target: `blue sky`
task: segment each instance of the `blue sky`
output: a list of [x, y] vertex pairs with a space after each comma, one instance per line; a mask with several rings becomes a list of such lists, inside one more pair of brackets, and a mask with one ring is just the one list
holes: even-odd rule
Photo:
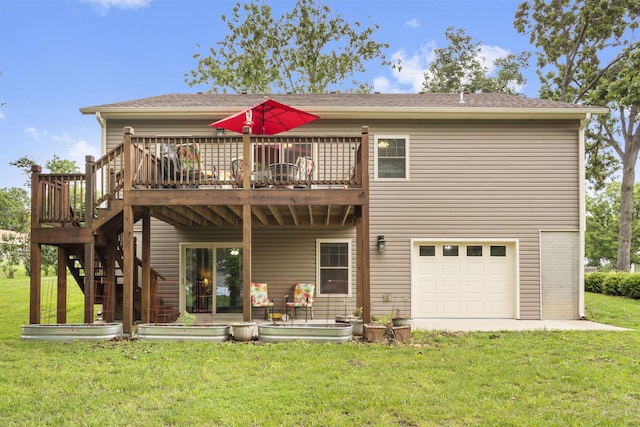
[[[198, 65], [193, 56], [224, 38], [227, 30], [219, 17], [223, 14], [231, 15], [235, 0], [0, 0], [0, 101], [6, 104], [0, 108], [0, 170], [4, 178], [0, 187], [22, 187], [26, 177], [8, 163], [26, 155], [42, 165], [54, 155], [75, 161], [83, 171], [85, 155], [100, 156], [100, 127], [94, 117], [81, 115], [78, 108], [171, 93], [195, 93], [209, 88], [188, 86], [183, 76]], [[450, 26], [461, 28], [485, 45], [485, 56], [489, 58], [532, 49], [526, 36], [519, 35], [513, 27], [513, 17], [520, 0], [324, 0], [334, 13], [341, 13], [350, 23], [359, 20], [364, 24], [381, 26], [374, 36], [376, 41], [389, 43], [388, 56], [402, 58], [403, 72], [397, 73], [371, 65], [364, 77], [380, 92], [416, 92], [420, 90], [423, 73], [428, 67], [433, 48], [445, 46], [445, 29]], [[527, 70], [528, 84], [521, 90], [529, 97], [537, 96], [538, 83], [534, 68]], [[292, 8], [295, 0], [270, 0], [276, 17]]]

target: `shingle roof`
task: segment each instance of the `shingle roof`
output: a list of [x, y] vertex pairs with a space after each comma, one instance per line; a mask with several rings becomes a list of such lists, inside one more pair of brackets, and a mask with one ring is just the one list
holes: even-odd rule
[[299, 108], [323, 107], [328, 108], [385, 108], [394, 109], [398, 108], [439, 109], [493, 108], [502, 109], [593, 109], [593, 107], [560, 102], [494, 93], [480, 94], [475, 93], [455, 94], [426, 93], [420, 94], [365, 94], [343, 93], [301, 94], [222, 94], [199, 93], [195, 94], [169, 94], [84, 108], [83, 112], [119, 109], [163, 109], [194, 108], [198, 109], [210, 107], [214, 109], [227, 107], [245, 108], [259, 103], [268, 98]]

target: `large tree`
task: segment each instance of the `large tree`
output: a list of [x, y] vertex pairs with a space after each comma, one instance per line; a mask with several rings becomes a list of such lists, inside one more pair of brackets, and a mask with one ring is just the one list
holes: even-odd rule
[[518, 90], [527, 82], [521, 70], [528, 66], [529, 53], [523, 52], [516, 55], [511, 53], [503, 57], [495, 59], [491, 65], [493, 70], [488, 67], [487, 60], [483, 55], [483, 46], [481, 42], [466, 34], [465, 30], [448, 27], [445, 33], [448, 43], [445, 47], [433, 49], [435, 58], [430, 64], [429, 68], [424, 77], [423, 90], [428, 92], [443, 93], [452, 93], [471, 92], [519, 94]]
[[[585, 245], [585, 256], [589, 265], [598, 267], [607, 266], [614, 269], [617, 264], [617, 253], [620, 216], [620, 190], [621, 184], [617, 182], [612, 182], [607, 184], [600, 190], [588, 193], [586, 197], [586, 222]], [[631, 262], [636, 263], [640, 262], [639, 252], [640, 248], [640, 184], [636, 184], [634, 189], [632, 217], [633, 238], [631, 244]]]
[[272, 17], [272, 8], [264, 2], [254, 0], [246, 4], [236, 3], [231, 16], [222, 15], [222, 20], [230, 31], [223, 41], [217, 42], [217, 47], [210, 47], [208, 55], [195, 54], [193, 58], [198, 59], [198, 67], [184, 77], [189, 85], [207, 84], [211, 91], [262, 93], [281, 92], [304, 93], [318, 93], [350, 87], [355, 91], [371, 91], [371, 86], [365, 82], [347, 80], [364, 71], [367, 61], [375, 60], [384, 65], [390, 65], [383, 51], [389, 44], [375, 42], [372, 37], [379, 26], [362, 28], [359, 22], [349, 23], [340, 14], [332, 15], [329, 7], [316, 0], [297, 0], [294, 9], [278, 18]]
[[639, 54], [640, 44], [635, 33], [640, 15], [640, 0], [531, 0], [519, 5], [513, 24], [520, 33], [530, 35], [530, 40], [537, 48], [537, 72], [541, 81], [540, 97], [567, 102], [609, 106], [610, 114], [597, 117], [587, 131], [587, 177], [599, 188], [613, 172], [621, 171], [622, 179], [620, 194], [620, 218], [618, 244], [617, 269], [627, 271], [630, 267], [632, 227], [633, 190], [635, 181], [635, 168], [640, 148], [640, 120], [638, 108], [640, 104]]

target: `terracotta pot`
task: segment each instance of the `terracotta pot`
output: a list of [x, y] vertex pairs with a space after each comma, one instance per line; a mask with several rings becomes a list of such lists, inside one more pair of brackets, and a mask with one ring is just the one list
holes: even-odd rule
[[378, 341], [382, 341], [384, 338], [384, 334], [388, 328], [384, 325], [372, 324], [364, 324], [363, 327], [364, 336], [366, 340], [371, 342]]
[[399, 342], [409, 342], [411, 339], [411, 328], [410, 324], [405, 326], [394, 326], [390, 329], [392, 329], [395, 340]]

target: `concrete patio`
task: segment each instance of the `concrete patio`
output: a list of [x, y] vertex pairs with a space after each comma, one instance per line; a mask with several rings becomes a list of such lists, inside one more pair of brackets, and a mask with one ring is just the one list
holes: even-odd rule
[[595, 330], [624, 331], [629, 329], [583, 320], [527, 320], [505, 319], [433, 319], [419, 318], [410, 320], [410, 322], [414, 329], [429, 330], [472, 331], [513, 331], [536, 330]]

